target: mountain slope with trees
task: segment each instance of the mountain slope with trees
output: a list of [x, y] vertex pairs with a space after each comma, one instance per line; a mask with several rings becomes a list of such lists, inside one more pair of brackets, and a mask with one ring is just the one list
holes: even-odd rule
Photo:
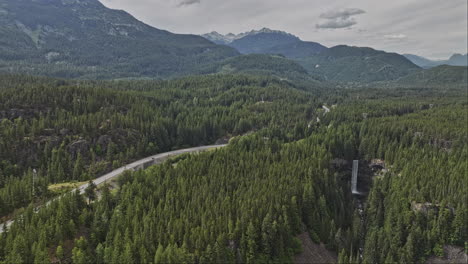
[[[421, 263], [433, 255], [442, 255], [444, 246], [449, 245], [462, 247], [467, 239], [466, 189], [464, 185], [467, 149], [466, 106], [466, 90], [452, 87], [449, 93], [432, 89], [407, 89], [403, 95], [400, 88], [382, 89], [365, 88], [360, 90], [347, 90], [335, 95], [331, 92], [329, 100], [340, 104], [321, 117], [322, 121], [307, 127], [307, 122], [297, 122], [293, 129], [275, 123], [251, 135], [234, 138], [227, 148], [195, 156], [186, 156], [146, 170], [124, 175], [119, 181], [119, 188], [111, 193], [105, 187], [101, 192], [101, 200], [86, 204], [83, 197], [71, 194], [34, 214], [31, 206], [25, 212], [23, 221], [15, 222], [9, 230], [0, 237], [0, 261], [26, 263], [56, 261], [78, 263], [94, 262], [111, 263], [122, 261], [126, 263], [291, 263], [292, 257], [300, 251], [300, 243], [294, 236], [307, 231], [315, 242], [323, 242], [329, 249], [339, 252], [339, 263]], [[374, 159], [384, 159], [386, 168], [371, 178], [371, 191], [361, 212], [355, 207], [350, 188], [351, 169], [347, 164], [358, 158], [364, 163]], [[279, 115], [285, 111], [280, 107], [271, 112]], [[148, 91], [149, 87], [139, 87], [138, 91]], [[91, 190], [88, 197], [95, 197]]]
[[76, 0], [52, 0], [44, 1], [22, 0], [0, 0], [0, 72], [19, 72], [69, 78], [135, 78], [140, 77], [165, 78], [189, 73], [200, 66], [223, 60], [238, 54], [233, 48], [214, 44], [201, 37], [193, 35], [179, 35], [151, 27], [139, 21], [124, 11], [108, 9], [97, 0], [80, 1]]
[[[340, 188], [332, 171], [327, 170], [330, 157], [321, 142], [327, 139], [321, 135], [300, 144], [282, 145], [276, 139], [266, 140], [259, 136], [250, 136], [239, 139], [228, 148], [183, 159], [174, 166], [170, 163], [127, 176], [115, 196], [104, 190], [100, 201], [86, 205], [82, 199], [74, 194], [55, 202], [38, 214], [28, 212], [22, 229], [18, 224], [13, 225], [8, 233], [0, 238], [0, 259], [10, 262], [28, 262], [49, 259], [43, 254], [50, 247], [53, 258], [61, 261], [111, 263], [121, 262], [130, 263], [248, 263], [270, 262], [291, 263], [291, 257], [300, 250], [300, 243], [294, 236], [306, 227], [314, 234], [314, 240], [336, 244], [332, 230], [338, 230], [348, 217], [349, 210]], [[51, 237], [46, 234], [55, 229], [62, 230]], [[80, 236], [77, 230], [85, 230], [89, 236]], [[24, 251], [18, 251], [20, 242], [24, 247]], [[33, 228], [40, 231], [27, 234]], [[31, 241], [38, 241], [33, 247]], [[62, 223], [66, 223], [67, 228], [63, 228]]]
[[468, 83], [468, 67], [458, 66], [453, 66], [443, 65], [415, 72], [403, 77], [397, 81], [399, 84], [427, 86], [462, 86], [466, 87]]
[[[220, 75], [204, 77], [194, 77], [171, 81], [123, 81], [117, 82], [67, 81], [16, 75], [0, 76], [0, 217], [5, 215], [37, 198], [47, 198], [49, 194], [46, 187], [50, 184], [73, 181], [85, 181], [100, 175], [129, 161], [173, 149], [212, 143], [225, 136], [242, 134], [268, 126], [289, 127], [293, 129], [298, 122], [305, 122], [311, 118], [317, 103], [313, 95], [297, 89], [290, 84], [273, 78]], [[32, 192], [33, 168], [37, 171], [35, 193]]]
[[330, 48], [325, 51], [313, 56], [295, 59], [308, 70], [311, 75], [315, 75], [331, 81], [345, 81], [363, 82], [386, 81], [394, 80], [407, 75], [421, 68], [404, 57], [398, 54], [375, 50], [371, 48], [355, 47], [341, 45]]
[[[295, 36], [282, 31], [271, 31], [237, 36], [234, 40], [225, 44], [237, 49], [240, 53], [247, 54], [274, 54], [281, 55], [294, 60], [300, 64], [315, 78], [327, 81], [342, 82], [360, 82], [365, 83], [379, 81], [387, 81], [396, 80], [413, 72], [421, 68], [402, 55], [380, 51], [365, 47], [355, 47], [343, 45], [327, 48], [319, 43], [303, 41]], [[209, 39], [218, 39], [223, 37], [218, 34], [216, 35], [203, 35]]]
[[275, 76], [279, 78], [298, 81], [299, 80], [311, 80], [311, 78], [306, 70], [300, 65], [294, 61], [279, 55], [257, 54], [251, 54], [249, 55], [242, 55], [227, 59], [222, 62], [213, 64], [199, 69], [198, 74], [211, 74], [215, 73], [224, 74], [247, 74], [252, 75]]
[[[329, 258], [337, 257], [339, 264], [424, 263], [430, 259], [446, 257], [448, 248], [458, 250], [461, 264], [467, 259], [468, 241], [468, 89], [468, 68], [445, 65], [423, 70], [402, 55], [366, 48], [341, 45], [329, 48], [313, 42], [305, 42], [288, 33], [266, 29], [234, 35], [208, 34], [213, 41], [236, 46], [241, 52], [227, 46], [217, 45], [198, 36], [174, 34], [145, 25], [123, 11], [110, 10], [96, 0], [0, 0], [0, 71], [10, 74], [0, 74], [0, 220], [12, 219], [0, 234], [0, 264], [21, 263], [136, 263], [175, 264], [228, 263], [232, 264], [293, 263], [305, 241], [318, 244], [317, 249], [331, 251]], [[81, 194], [64, 190], [59, 200], [52, 187], [83, 183], [141, 158], [176, 149], [228, 142], [226, 147], [193, 155], [186, 154], [169, 158], [166, 162], [137, 171], [126, 171], [108, 185], [91, 185]], [[353, 160], [359, 160], [358, 194], [351, 192]], [[134, 80], [178, 77], [192, 74], [200, 75], [168, 80]], [[26, 75], [30, 74], [60, 76], [64, 79]], [[464, 60], [458, 54], [453, 60]]]
[[250, 35], [246, 36], [240, 39], [235, 40], [228, 44], [232, 47], [244, 54], [248, 54], [257, 53], [257, 54], [266, 53], [266, 51], [276, 46], [281, 45], [293, 43], [300, 41], [300, 39], [295, 36], [285, 33], [258, 33], [260, 34]]
[[[444, 257], [444, 248], [455, 247], [466, 255], [465, 245], [468, 240], [467, 226], [468, 212], [466, 203], [467, 195], [466, 185], [461, 183], [466, 182], [467, 150], [467, 129], [466, 125], [467, 97], [466, 87], [446, 87], [442, 90], [440, 86], [419, 88], [390, 88], [364, 89], [346, 102], [334, 109], [323, 121], [327, 124], [339, 124], [352, 127], [356, 145], [355, 157], [361, 161], [360, 168], [374, 160], [383, 160], [383, 167], [374, 167], [374, 172], [368, 175], [364, 173], [358, 177], [367, 177], [370, 182], [370, 193], [363, 203], [363, 213], [356, 209], [355, 216], [359, 216], [362, 222], [353, 227], [351, 243], [341, 251], [338, 263], [424, 263], [431, 256]], [[364, 254], [360, 261], [354, 260], [360, 252]], [[360, 246], [364, 251], [358, 251]]]

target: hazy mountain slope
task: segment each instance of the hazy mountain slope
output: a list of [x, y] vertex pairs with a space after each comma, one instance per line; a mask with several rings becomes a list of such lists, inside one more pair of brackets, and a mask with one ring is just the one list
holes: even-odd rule
[[328, 48], [316, 42], [306, 42], [291, 34], [281, 31], [264, 28], [258, 31], [254, 30], [236, 35], [231, 33], [223, 36], [216, 31], [202, 36], [216, 43], [225, 44], [230, 46], [236, 49], [243, 54], [279, 54], [291, 58], [298, 58], [307, 57], [322, 52]]
[[237, 40], [235, 40], [228, 45], [236, 49], [240, 52], [244, 54], [248, 54], [257, 53], [261, 54], [264, 53], [268, 53], [268, 50], [280, 45], [295, 43], [300, 41], [300, 39], [290, 34], [282, 33], [258, 33], [260, 34], [250, 35]]
[[417, 55], [409, 54], [403, 54], [405, 57], [415, 64], [423, 68], [427, 68], [437, 66], [437, 62]]
[[271, 31], [259, 33], [242, 35], [243, 34], [236, 35], [232, 34], [226, 35], [215, 33], [206, 34], [203, 36], [216, 41], [223, 41], [228, 45], [235, 48], [240, 52], [244, 54], [278, 54], [294, 60], [299, 63], [315, 78], [326, 80], [366, 82], [379, 81], [395, 80], [412, 72], [419, 69], [419, 67], [406, 58], [396, 53], [388, 53], [364, 47], [353, 47], [342, 45], [330, 48], [325, 47], [319, 43], [302, 41], [294, 35], [279, 31]]
[[455, 54], [451, 56], [447, 62], [448, 65], [457, 66], [468, 66], [468, 54], [463, 55], [461, 54]]
[[236, 51], [228, 47], [214, 44], [201, 37], [192, 35], [178, 35], [151, 27], [137, 20], [126, 12], [107, 8], [96, 0], [42, 0], [38, 1], [28, 0], [0, 0], [0, 31], [2, 36], [0, 42], [0, 70], [5, 71], [19, 71], [67, 77], [153, 77], [165, 77], [188, 73], [198, 66], [223, 60], [228, 57], [238, 55]]
[[264, 53], [276, 54], [280, 54], [285, 56], [289, 58], [302, 58], [316, 55], [317, 54], [326, 51], [327, 47], [315, 42], [298, 41], [296, 42], [288, 43], [280, 45], [275, 46], [269, 49], [266, 49]]
[[420, 68], [404, 57], [398, 54], [375, 50], [371, 48], [354, 47], [342, 45], [330, 48], [321, 53], [310, 57], [297, 59], [298, 62], [302, 65], [313, 75], [319, 76], [327, 80], [340, 81], [357, 81], [362, 82], [381, 81], [394, 80], [406, 75]]
[[443, 65], [424, 70], [418, 71], [413, 73], [398, 80], [398, 83], [403, 84], [431, 85], [440, 85], [444, 86], [449, 85], [466, 85], [468, 82], [468, 67], [464, 66], [455, 66]]
[[455, 54], [451, 56], [448, 60], [432, 60], [419, 56], [411, 54], [404, 54], [404, 56], [410, 60], [415, 64], [419, 66], [424, 68], [428, 68], [435, 67], [441, 65], [462, 66], [468, 66], [468, 54], [463, 55], [461, 54]]

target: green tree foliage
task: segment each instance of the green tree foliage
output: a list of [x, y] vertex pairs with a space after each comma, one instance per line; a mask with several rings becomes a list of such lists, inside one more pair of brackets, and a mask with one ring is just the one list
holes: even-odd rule
[[[0, 145], [2, 185], [0, 200], [3, 212], [8, 213], [16, 201], [10, 193], [20, 194], [18, 206], [31, 202], [32, 168], [38, 168], [37, 183], [39, 191], [51, 182], [69, 180], [80, 174], [97, 175], [112, 168], [115, 161], [123, 163], [142, 156], [179, 147], [210, 143], [222, 136], [253, 132], [249, 135], [234, 137], [226, 148], [197, 155], [187, 155], [161, 165], [123, 175], [112, 193], [107, 186], [100, 191], [100, 198], [89, 204], [77, 193], [69, 193], [37, 211], [31, 205], [0, 238], [0, 263], [43, 263], [62, 254], [77, 263], [290, 263], [301, 246], [295, 236], [307, 230], [314, 241], [338, 252], [339, 263], [419, 263], [433, 255], [442, 255], [445, 245], [465, 246], [467, 239], [466, 170], [467, 162], [466, 91], [456, 90], [393, 89], [385, 90], [370, 88], [337, 92], [333, 90], [321, 91], [321, 100], [339, 104], [328, 113], [314, 113], [323, 104], [308, 91], [300, 91], [284, 82], [268, 78], [233, 76], [213, 76], [161, 82], [89, 82], [79, 87], [73, 81], [53, 85], [54, 80], [9, 76], [0, 91], [2, 116]], [[359, 159], [364, 163], [376, 158], [385, 160], [387, 170], [374, 177], [363, 211], [353, 210], [354, 203], [350, 190], [350, 168], [335, 165], [337, 161]], [[14, 117], [12, 109], [42, 109]], [[32, 151], [31, 160], [23, 159], [22, 149]], [[86, 151], [69, 151], [85, 146]], [[310, 122], [320, 116], [321, 122]], [[61, 135], [62, 128], [70, 131]]]
[[[350, 102], [339, 107], [325, 118], [325, 122], [333, 125], [339, 122], [339, 126], [349, 126], [353, 132], [354, 143], [358, 152], [354, 154], [364, 160], [379, 158], [385, 160], [387, 172], [374, 178], [363, 217], [365, 226], [354, 225], [352, 238], [355, 250], [358, 245], [357, 241], [362, 241], [364, 252], [362, 262], [367, 263], [387, 263], [391, 262], [412, 263], [424, 262], [431, 255], [444, 256], [444, 245], [455, 245], [463, 248], [467, 239], [467, 191], [466, 184], [467, 152], [466, 97], [453, 96], [449, 93], [467, 94], [455, 89], [441, 98], [421, 96], [417, 98], [411, 97], [398, 101], [386, 99], [367, 99], [360, 102]], [[340, 254], [340, 258], [343, 262], [347, 254], [358, 254], [350, 250]]]
[[[265, 77], [225, 76], [196, 77], [170, 81], [76, 82], [24, 76], [9, 75], [0, 77], [0, 216], [5, 216], [17, 208], [27, 205], [34, 198], [44, 198], [48, 196], [47, 188], [49, 184], [71, 181], [85, 181], [92, 179], [133, 160], [173, 149], [212, 143], [224, 136], [241, 134], [266, 127], [292, 127], [299, 122], [308, 122], [303, 119], [304, 112], [317, 102], [313, 95], [297, 89], [288, 83]], [[31, 193], [34, 180], [35, 194]], [[34, 178], [33, 168], [38, 172]], [[288, 135], [292, 140], [296, 135]]]
[[88, 183], [88, 185], [85, 190], [85, 195], [87, 198], [89, 203], [96, 199], [96, 186], [92, 180], [91, 179]]
[[[279, 261], [288, 261], [301, 248], [294, 236], [303, 231], [302, 222], [306, 221], [302, 213], [307, 207], [316, 222], [314, 228], [321, 230], [333, 226], [334, 230], [347, 227], [344, 220], [351, 210], [339, 210], [351, 206], [341, 199], [347, 184], [338, 181], [328, 166], [331, 156], [326, 146], [332, 142], [339, 142], [339, 138], [326, 138], [323, 132], [298, 143], [282, 144], [276, 139], [268, 139], [261, 135], [245, 136], [236, 140], [228, 148], [194, 156], [189, 156], [178, 162], [176, 168], [169, 163], [133, 173], [131, 180], [122, 186], [114, 197], [104, 190], [101, 200], [87, 206], [77, 194], [69, 195], [30, 215], [31, 219], [21, 223], [15, 223], [6, 235], [5, 260], [17, 257], [31, 258], [35, 255], [31, 252], [20, 252], [20, 248], [27, 248], [42, 232], [37, 233], [27, 241], [22, 242], [22, 235], [31, 228], [39, 230], [53, 230], [54, 237], [46, 236], [45, 244], [49, 246], [58, 245], [77, 236], [79, 227], [91, 230], [87, 240], [83, 237], [76, 239], [71, 254], [74, 264], [99, 259], [105, 263], [124, 261], [128, 263], [191, 263], [195, 262], [212, 263], [253, 263]], [[305, 187], [314, 194], [313, 200], [302, 200]], [[318, 233], [322, 242], [334, 244], [328, 238], [328, 234]], [[317, 197], [327, 197], [322, 199], [323, 207], [313, 206]], [[24, 243], [16, 252], [13, 245]], [[49, 213], [49, 218], [43, 219]]]

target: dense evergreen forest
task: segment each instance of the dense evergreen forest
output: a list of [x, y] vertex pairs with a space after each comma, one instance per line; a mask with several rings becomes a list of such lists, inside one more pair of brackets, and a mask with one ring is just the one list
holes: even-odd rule
[[[228, 76], [196, 77], [173, 81], [77, 82], [11, 75], [0, 77], [0, 216], [4, 216], [36, 199], [46, 198], [50, 195], [47, 190], [48, 184], [72, 181], [86, 181], [138, 158], [178, 148], [213, 143], [222, 137], [247, 133], [269, 126], [293, 129], [296, 124], [306, 124], [312, 117], [314, 110], [319, 107], [314, 95], [296, 89], [288, 83], [265, 77]], [[288, 135], [291, 140], [302, 137], [302, 131]], [[34, 194], [31, 186], [35, 182]], [[34, 178], [33, 169], [38, 174]]]
[[[276, 20], [284, 6], [256, 1], [233, 1], [220, 9], [199, 0], [146, 1], [128, 9], [139, 15], [139, 19], [122, 10], [108, 8], [126, 8], [124, 1], [80, 0], [0, 0], [0, 264], [44, 263], [65, 264], [103, 263], [199, 264], [208, 263], [257, 264], [310, 263], [367, 264], [394, 263], [455, 264], [468, 262], [468, 67], [435, 64], [466, 65], [466, 55], [455, 54], [449, 61], [436, 63], [414, 55], [401, 55], [371, 48], [340, 45], [328, 48], [316, 42], [304, 41], [290, 33], [265, 28], [239, 34], [176, 34], [144, 24], [141, 19], [182, 32], [194, 32], [213, 27], [238, 29], [252, 23], [257, 7], [262, 12], [260, 21]], [[316, 20], [314, 39], [329, 43], [335, 33], [350, 31], [337, 39], [354, 43], [374, 43], [380, 47], [439, 56], [453, 49], [465, 52], [463, 33], [451, 24], [463, 18], [461, 1], [436, 7], [444, 12], [426, 12], [424, 5], [393, 3], [382, 12], [382, 5], [347, 6], [333, 3], [315, 3], [317, 11], [307, 13], [308, 21]], [[433, 21], [435, 25], [430, 46], [409, 31]], [[301, 33], [300, 19], [297, 12], [275, 22]], [[413, 16], [407, 22], [379, 16], [377, 23], [365, 30], [360, 25], [376, 19], [379, 14]], [[437, 32], [445, 27], [452, 29], [448, 45]], [[306, 1], [288, 2], [288, 8], [302, 10]], [[152, 5], [154, 14], [142, 12]]]
[[[76, 82], [23, 76], [3, 76], [0, 89], [1, 140], [0, 145], [1, 175], [0, 207], [4, 216], [21, 207], [28, 207], [11, 227], [0, 235], [0, 263], [292, 263], [294, 256], [302, 250], [296, 235], [307, 232], [315, 243], [323, 243], [332, 251], [337, 252], [339, 263], [423, 263], [429, 256], [442, 256], [446, 245], [466, 247], [468, 214], [467, 197], [467, 93], [466, 88], [396, 88], [329, 89], [325, 87], [297, 87], [285, 81], [264, 77], [217, 75], [169, 81]], [[52, 183], [76, 180], [88, 180], [136, 158], [176, 148], [212, 143], [225, 136], [234, 136], [226, 148], [197, 155], [186, 155], [143, 171], [128, 173], [120, 177], [116, 186], [101, 186], [97, 194], [92, 187], [82, 196], [72, 192], [36, 212], [32, 199], [47, 198], [47, 186]], [[351, 195], [349, 163], [356, 158], [365, 164], [377, 158], [386, 164], [372, 175], [369, 195], [361, 199], [363, 210], [357, 209], [358, 198]], [[31, 192], [33, 169], [38, 170], [36, 194]], [[331, 109], [329, 113], [321, 109], [324, 103]]]
[[[363, 263], [421, 263], [430, 256], [444, 256], [444, 246], [451, 245], [466, 247], [467, 235], [467, 173], [467, 105], [466, 92], [459, 92], [465, 95], [463, 99], [449, 98], [413, 98], [396, 101], [381, 100], [367, 104], [343, 106], [329, 116], [333, 120], [333, 115], [338, 116], [345, 112], [351, 122], [347, 121], [353, 128], [353, 133], [359, 142], [356, 156], [362, 160], [381, 159], [385, 161], [387, 168], [374, 177], [364, 214], [364, 221], [353, 239], [364, 242], [363, 255]], [[357, 254], [356, 250], [344, 249], [339, 257], [342, 263], [349, 263], [348, 257]]]

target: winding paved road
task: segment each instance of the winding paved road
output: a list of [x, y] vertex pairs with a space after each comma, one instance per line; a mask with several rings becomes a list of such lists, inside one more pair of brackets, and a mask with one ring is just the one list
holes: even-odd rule
[[[136, 171], [137, 170], [143, 169], [151, 165], [158, 164], [162, 163], [170, 157], [182, 154], [189, 153], [199, 152], [211, 149], [224, 147], [228, 145], [223, 144], [221, 145], [217, 145], [203, 146], [191, 148], [177, 150], [163, 153], [155, 155], [133, 162], [104, 175], [97, 178], [93, 181], [95, 185], [99, 185], [113, 179], [121, 174], [125, 171], [130, 170]], [[6, 223], [6, 227], [9, 228], [13, 224], [14, 220], [10, 220], [5, 223], [0, 224], [0, 235], [3, 231], [3, 227]], [[85, 190], [89, 184], [87, 183], [71, 191], [79, 190], [80, 194], [84, 194]], [[59, 198], [57, 197], [46, 203], [45, 206], [47, 206], [52, 201]]]
[[[154, 164], [159, 164], [171, 157], [174, 156], [187, 153], [191, 153], [203, 151], [216, 148], [224, 147], [227, 145], [211, 145], [209, 146], [202, 146], [193, 148], [183, 149], [163, 153], [155, 155], [139, 160], [127, 165], [113, 171], [98, 178], [93, 181], [95, 185], [99, 185], [114, 178], [118, 176], [127, 170], [139, 170]], [[84, 194], [85, 190], [88, 186], [88, 184], [85, 184], [77, 188], [81, 194]]]

